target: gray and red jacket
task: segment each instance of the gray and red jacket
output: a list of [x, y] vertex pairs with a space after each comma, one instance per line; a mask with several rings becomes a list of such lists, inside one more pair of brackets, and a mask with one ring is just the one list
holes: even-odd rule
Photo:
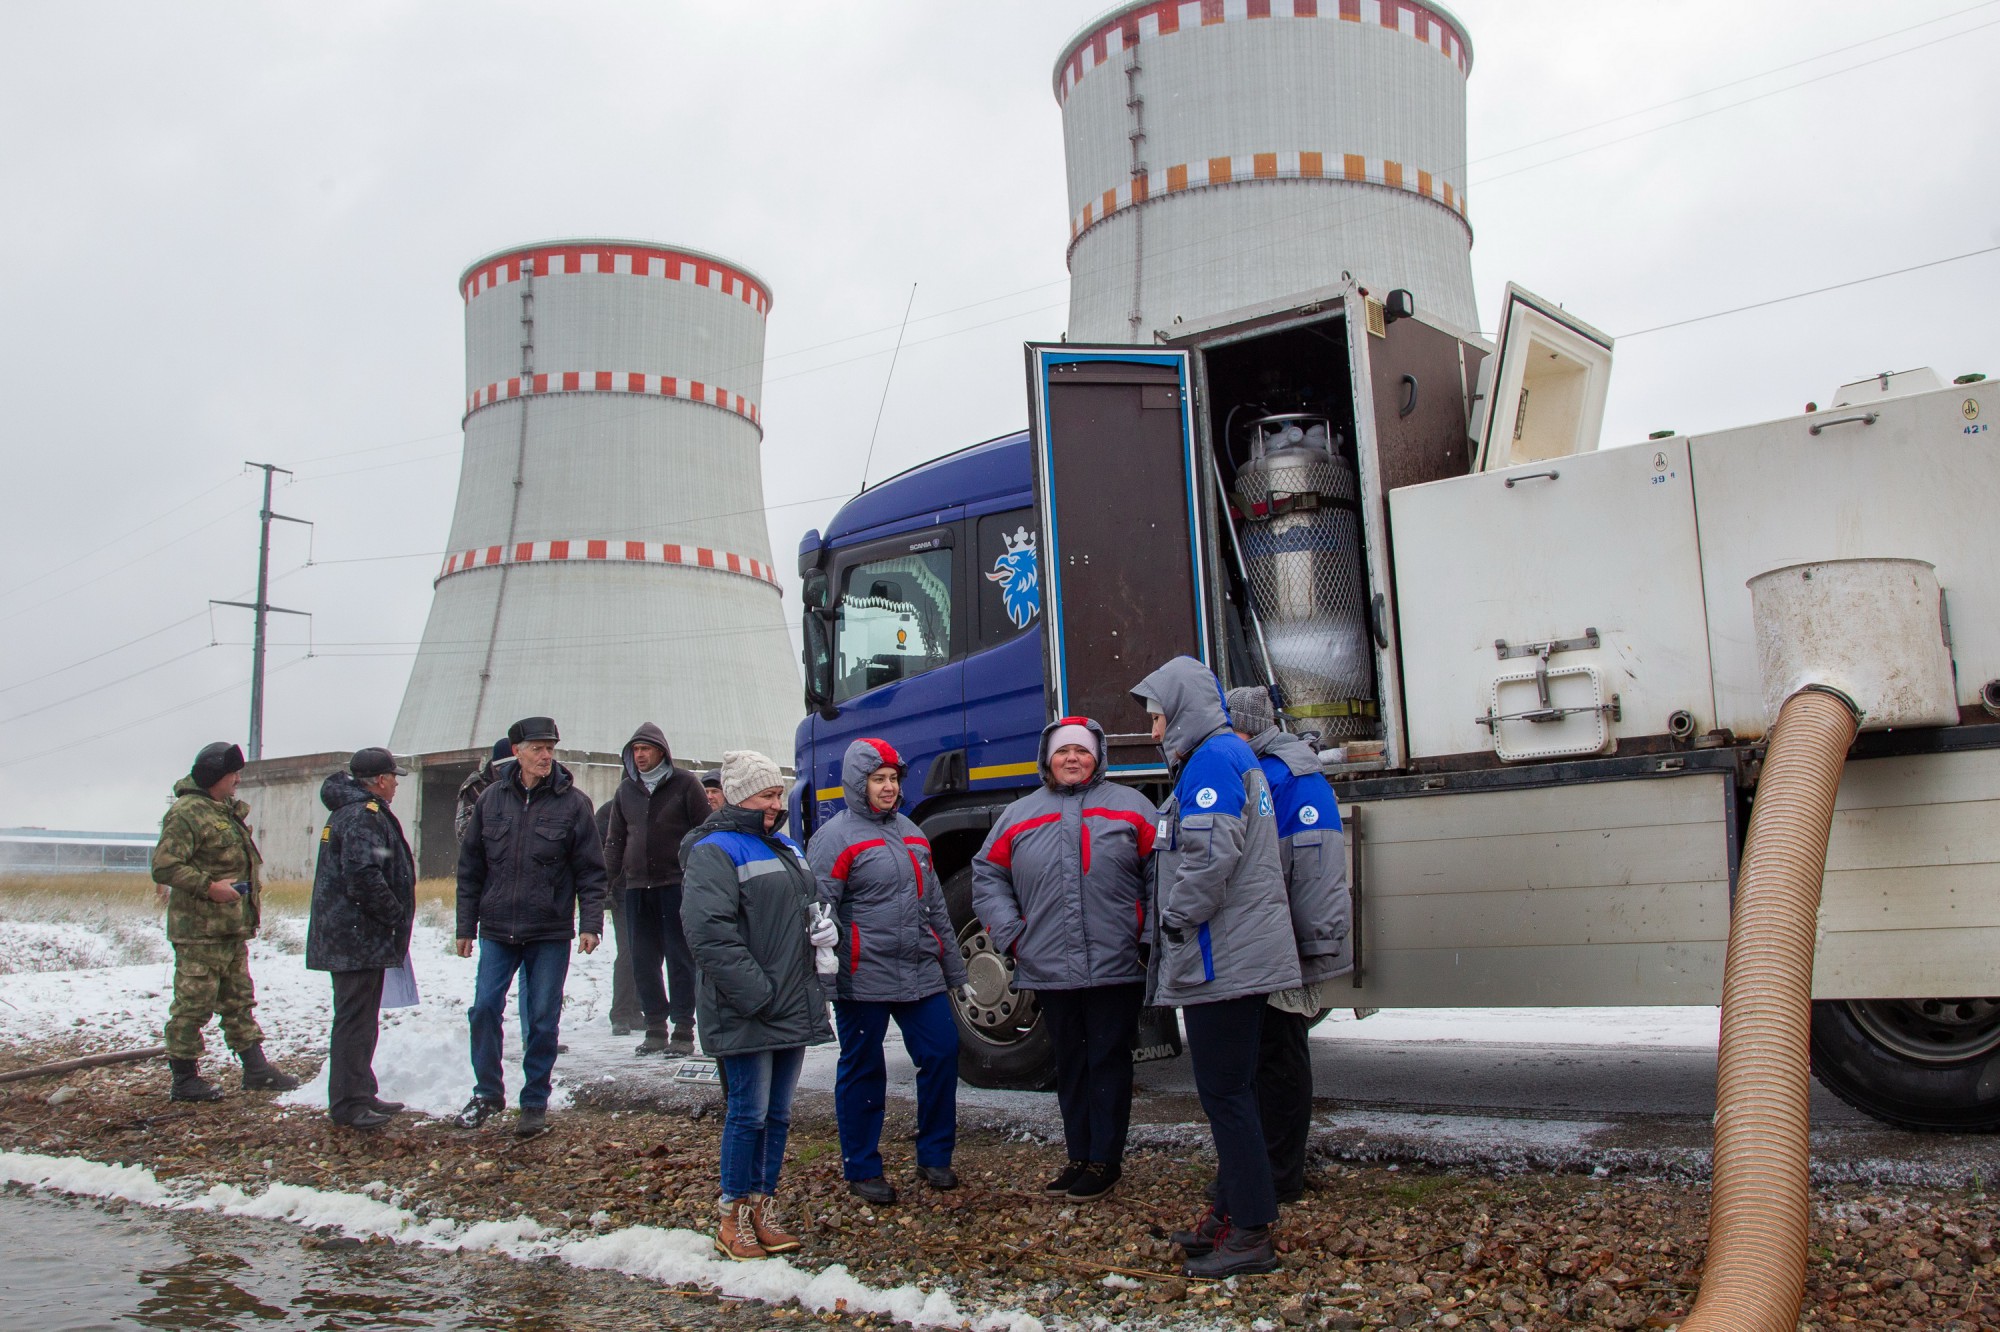
[[885, 765], [903, 768], [896, 750], [881, 740], [861, 739], [851, 743], [842, 763], [846, 808], [816, 831], [808, 846], [808, 859], [818, 879], [820, 900], [832, 906], [841, 935], [834, 989], [838, 999], [874, 1002], [911, 1002], [965, 984], [967, 977], [927, 839], [914, 823], [896, 811], [882, 813], [869, 808], [866, 790], [867, 776]]
[[[1140, 982], [1146, 979], [1138, 948], [1146, 930], [1146, 865], [1153, 851], [1158, 810], [1138, 791], [1104, 779], [1105, 741], [1101, 726], [1089, 718], [1063, 718], [1043, 729], [1038, 754], [1044, 787], [1014, 802], [1002, 813], [973, 862], [973, 905], [996, 950], [1015, 957], [1015, 986], [1030, 990], [1061, 990]], [[1057, 785], [1049, 767], [1051, 737], [1060, 726], [1084, 725], [1094, 737], [1098, 764], [1091, 779], [1078, 786]]]

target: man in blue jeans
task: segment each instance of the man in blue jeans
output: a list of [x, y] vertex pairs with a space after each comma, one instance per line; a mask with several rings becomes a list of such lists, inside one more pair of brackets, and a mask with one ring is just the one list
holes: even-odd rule
[[504, 1107], [502, 1016], [517, 971], [520, 975], [519, 1002], [524, 1030], [523, 1076], [516, 1136], [532, 1137], [546, 1130], [546, 1109], [558, 1047], [560, 1014], [572, 938], [581, 952], [593, 952], [601, 935], [607, 876], [592, 803], [553, 756], [560, 735], [552, 718], [531, 716], [508, 730], [516, 761], [479, 796], [461, 840], [458, 868], [456, 951], [469, 958], [477, 940], [479, 957], [474, 1001], [469, 1013], [475, 1093], [455, 1121], [462, 1128], [478, 1128]]

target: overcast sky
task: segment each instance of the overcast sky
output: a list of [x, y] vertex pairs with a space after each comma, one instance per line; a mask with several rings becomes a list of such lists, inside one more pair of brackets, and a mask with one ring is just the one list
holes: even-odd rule
[[[318, 526], [277, 530], [272, 601], [314, 613], [311, 623], [277, 618], [266, 717], [267, 756], [385, 743], [424, 622], [454, 500], [464, 391], [461, 268], [486, 252], [544, 237], [619, 235], [693, 246], [736, 259], [771, 282], [764, 461], [774, 562], [789, 575], [798, 538], [857, 488], [898, 321], [915, 282], [914, 314], [883, 415], [871, 478], [1024, 424], [1021, 342], [1059, 337], [1065, 323], [1067, 211], [1053, 61], [1098, 0], [690, 4], [90, 4], [0, 9], [0, 217], [6, 521], [0, 529], [0, 824], [147, 829], [202, 742], [246, 733], [249, 616], [206, 601], [248, 598], [254, 576], [257, 492], [246, 458], [296, 468], [275, 507]], [[1476, 59], [1469, 82], [1470, 203], [1480, 315], [1490, 328], [1505, 281], [1517, 280], [1617, 335], [1999, 244], [2000, 2], [1458, 0]], [[1917, 366], [2000, 373], [2000, 253], [1619, 342], [1605, 442], [1780, 417], [1868, 372]]]

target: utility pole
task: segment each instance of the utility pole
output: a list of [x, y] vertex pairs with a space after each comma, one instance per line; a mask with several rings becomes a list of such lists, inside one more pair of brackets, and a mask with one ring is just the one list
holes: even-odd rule
[[211, 604], [250, 609], [254, 612], [253, 657], [247, 755], [252, 762], [261, 758], [267, 620], [270, 613], [311, 616], [306, 612], [272, 606], [268, 601], [269, 563], [271, 524], [274, 519], [311, 526], [311, 521], [274, 513], [271, 507], [274, 472], [293, 476], [292, 471], [267, 463], [246, 462], [246, 467], [263, 469], [263, 501], [260, 513], [261, 531], [255, 601], [250, 603], [211, 599]]

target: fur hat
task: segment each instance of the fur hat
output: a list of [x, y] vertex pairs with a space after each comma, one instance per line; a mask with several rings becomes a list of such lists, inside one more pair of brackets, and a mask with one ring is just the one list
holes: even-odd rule
[[785, 783], [781, 768], [771, 759], [756, 750], [725, 751], [721, 772], [721, 787], [726, 801], [732, 805], [741, 805], [744, 800], [773, 787], [783, 787]]
[[215, 742], [202, 747], [192, 765], [190, 775], [198, 787], [208, 791], [227, 776], [242, 769], [246, 762], [241, 747], [229, 742]]
[[1228, 690], [1226, 702], [1233, 728], [1253, 738], [1277, 723], [1269, 691], [1265, 686], [1243, 686]]

